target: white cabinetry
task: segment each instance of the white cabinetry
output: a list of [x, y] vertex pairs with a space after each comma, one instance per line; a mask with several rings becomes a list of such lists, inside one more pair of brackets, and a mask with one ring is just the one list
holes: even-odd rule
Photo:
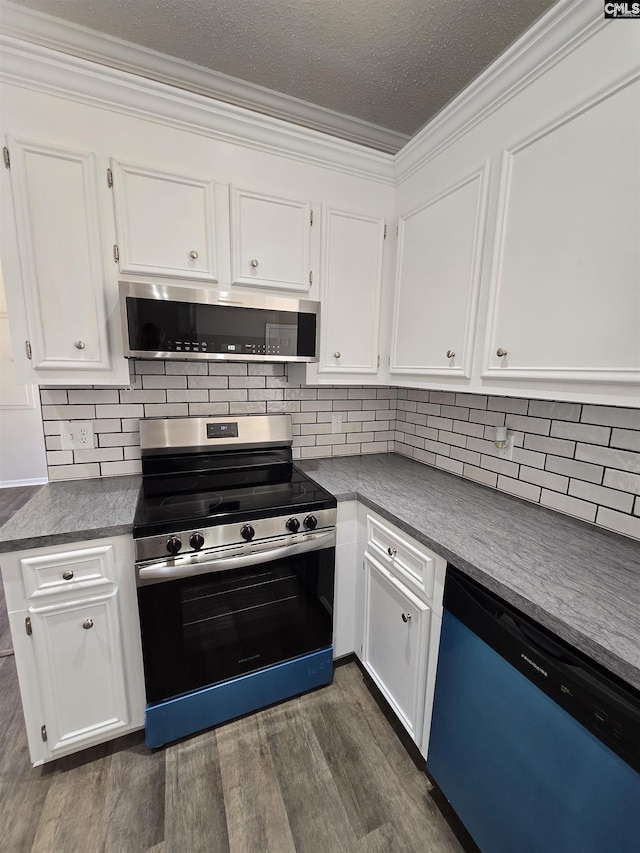
[[[120, 161], [111, 160], [120, 270], [124, 274], [156, 275], [200, 280], [213, 283], [218, 281], [218, 257], [220, 253], [215, 241], [221, 238], [221, 230], [216, 213], [216, 195], [220, 194], [224, 207], [224, 195], [228, 193], [228, 187], [215, 185], [213, 179], [169, 171], [163, 171]], [[228, 241], [224, 240], [222, 250], [228, 252]]]
[[3, 559], [3, 575], [31, 757], [35, 765], [121, 735], [143, 726], [145, 701], [139, 628], [133, 566], [133, 545], [129, 536], [8, 554]]
[[311, 218], [311, 202], [304, 200], [299, 200], [260, 193], [231, 186], [231, 284], [263, 288], [308, 291], [312, 278], [310, 240]]
[[488, 165], [467, 176], [399, 219], [397, 271], [390, 373], [438, 377], [470, 377], [478, 301], [486, 211]]
[[377, 374], [379, 359], [379, 329], [382, 280], [382, 262], [385, 228], [383, 219], [324, 206], [322, 218], [321, 283], [322, 316], [318, 373], [327, 374]]
[[414, 741], [426, 756], [428, 744], [442, 610], [442, 600], [446, 562], [393, 526], [361, 506], [360, 530], [366, 542], [363, 560], [364, 584], [363, 630], [360, 656], [364, 666]]
[[488, 379], [559, 380], [572, 382], [640, 383], [640, 170], [637, 165], [640, 148], [640, 82], [634, 82], [557, 117], [504, 152], [502, 159], [501, 192], [491, 284], [490, 318], [482, 375]]
[[7, 137], [7, 144], [10, 160], [10, 191], [3, 192], [3, 268], [16, 354], [16, 371], [23, 382], [85, 384], [124, 384], [129, 381], [126, 360], [118, 354], [117, 295], [113, 271], [107, 268], [105, 238], [108, 233], [109, 214], [106, 183], [98, 180], [99, 160], [93, 152], [36, 142], [20, 137]]

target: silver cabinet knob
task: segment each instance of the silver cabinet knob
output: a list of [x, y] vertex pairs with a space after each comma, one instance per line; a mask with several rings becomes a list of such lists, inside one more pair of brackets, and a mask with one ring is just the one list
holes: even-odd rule
[[496, 354], [499, 358], [506, 357], [508, 353], [507, 349], [502, 348], [498, 348], [496, 352]]
[[336, 351], [335, 353], [334, 351], [334, 358], [338, 359], [341, 357], [341, 353], [340, 351]]
[[402, 619], [404, 623], [407, 623], [411, 621], [411, 614], [408, 614], [402, 613]]
[[71, 570], [65, 570], [62, 575], [62, 578], [66, 581], [73, 579], [75, 573]]
[[450, 359], [454, 358], [456, 354], [454, 350], [449, 349], [448, 351], [447, 349], [446, 356], [449, 360]]
[[92, 628], [94, 623], [93, 623], [93, 622], [92, 618], [85, 619], [82, 625], [83, 629], [87, 630]]
[[257, 268], [259, 264], [258, 260], [256, 259], [252, 259], [250, 262], [251, 267], [253, 268]]
[[191, 250], [189, 253], [189, 257], [194, 260], [195, 260], [199, 257], [199, 253], [195, 250]]
[[80, 340], [76, 340], [78, 341], [75, 341], [75, 347], [79, 350], [83, 350], [86, 346], [84, 341]]
[[397, 552], [395, 548], [388, 547], [387, 551], [389, 556], [393, 558], [394, 557], [395, 557]]

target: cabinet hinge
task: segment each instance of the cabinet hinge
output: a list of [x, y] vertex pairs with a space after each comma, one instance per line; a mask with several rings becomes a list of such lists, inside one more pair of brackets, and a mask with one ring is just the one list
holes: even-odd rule
[[314, 218], [314, 213], [312, 208], [310, 211], [310, 226], [313, 226]]
[[47, 736], [47, 732], [46, 725], [42, 725], [41, 728], [41, 736], [43, 741], [46, 742], [48, 738]]
[[5, 145], [5, 147], [3, 147], [3, 158], [4, 164], [7, 169], [10, 169], [10, 154], [8, 149]]
[[309, 285], [312, 286], [313, 282], [313, 273], [311, 270], [309, 273]]
[[113, 246], [113, 252], [114, 262], [117, 263], [119, 262], [119, 251], [118, 247], [115, 243]]
[[108, 188], [113, 188], [113, 173], [111, 168], [107, 168], [106, 172], [107, 174], [107, 184]]
[[25, 620], [25, 628], [27, 636], [31, 636], [33, 632], [32, 629], [31, 617], [26, 617]]
[[399, 233], [399, 224], [396, 228], [396, 237], [398, 237]]
[[377, 360], [377, 367], [380, 367], [380, 356], [378, 353]]
[[32, 358], [32, 349], [31, 344], [29, 340], [26, 340], [25, 343], [26, 356], [30, 361]]
[[385, 239], [387, 238], [387, 225], [386, 223], [384, 224], [383, 239]]

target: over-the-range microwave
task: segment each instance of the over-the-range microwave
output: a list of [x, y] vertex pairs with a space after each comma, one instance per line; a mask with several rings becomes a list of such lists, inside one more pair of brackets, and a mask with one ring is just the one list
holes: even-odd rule
[[225, 292], [176, 284], [119, 281], [119, 290], [125, 357], [134, 358], [309, 362], [317, 361], [317, 329], [320, 307], [318, 302], [278, 296]]

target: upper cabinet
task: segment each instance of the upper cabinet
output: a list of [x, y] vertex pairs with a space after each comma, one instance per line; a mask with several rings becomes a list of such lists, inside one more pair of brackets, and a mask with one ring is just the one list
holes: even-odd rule
[[[216, 213], [216, 186], [212, 179], [147, 168], [139, 165], [111, 160], [120, 272], [129, 275], [157, 275], [201, 280], [212, 283], [218, 282], [218, 253], [216, 238], [219, 228]], [[218, 194], [226, 192], [227, 187], [217, 187]]]
[[486, 211], [488, 165], [453, 184], [409, 213], [400, 217], [398, 231], [398, 254], [390, 372], [425, 377], [471, 377], [471, 369], [479, 290]]
[[311, 240], [312, 210], [310, 202], [260, 193], [231, 186], [231, 284], [262, 288], [308, 291], [313, 279], [311, 264]]
[[543, 380], [572, 382], [640, 383], [640, 171], [637, 166], [640, 149], [640, 85], [639, 81], [596, 98], [552, 122], [503, 152], [497, 231], [491, 278], [491, 300], [482, 375], [488, 379]]
[[10, 192], [3, 192], [3, 269], [16, 352], [21, 354], [16, 360], [17, 373], [24, 382], [54, 383], [61, 380], [85, 384], [129, 381], [125, 359], [116, 355], [115, 293], [107, 268], [104, 247], [106, 199], [99, 189], [97, 159], [95, 153], [13, 137], [7, 137]]
[[383, 219], [324, 206], [322, 215], [321, 286], [322, 313], [319, 363], [318, 372], [328, 374], [377, 374], [379, 360], [379, 326], [382, 279], [382, 264], [385, 227]]

